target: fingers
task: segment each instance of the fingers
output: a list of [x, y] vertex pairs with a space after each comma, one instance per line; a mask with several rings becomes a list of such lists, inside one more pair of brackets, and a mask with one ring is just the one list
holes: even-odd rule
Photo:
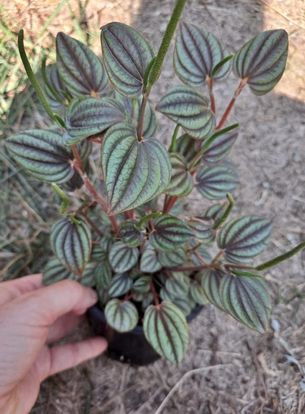
[[2, 282], [0, 285], [0, 306], [5, 304], [24, 294], [28, 293], [42, 287], [42, 274], [35, 274], [27, 276], [21, 278], [10, 281]]
[[76, 315], [72, 313], [70, 313], [65, 315], [60, 318], [49, 328], [49, 332], [47, 340], [48, 344], [49, 343], [56, 341], [62, 338], [67, 335], [74, 330], [74, 329], [80, 322], [82, 318], [81, 316]]
[[77, 365], [85, 361], [95, 357], [99, 355], [107, 349], [107, 343], [105, 339], [96, 337], [97, 338], [91, 338], [84, 341], [78, 343], [56, 346], [49, 349], [50, 355], [50, 367], [46, 377], [76, 366]]
[[78, 283], [70, 280], [64, 280], [50, 286], [39, 289], [28, 295], [24, 295], [21, 299], [20, 305], [23, 307], [24, 312], [28, 311], [33, 317], [32, 323], [38, 325], [49, 326], [54, 323], [57, 319], [66, 314], [71, 312], [77, 315], [83, 314], [91, 306], [97, 302], [97, 296], [96, 292], [89, 288], [85, 287]]

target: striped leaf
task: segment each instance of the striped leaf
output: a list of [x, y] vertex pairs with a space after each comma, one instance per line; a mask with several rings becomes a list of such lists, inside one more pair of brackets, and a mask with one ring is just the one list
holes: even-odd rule
[[105, 314], [106, 320], [109, 326], [110, 326], [115, 330], [122, 333], [130, 331], [134, 329], [137, 325], [139, 317], [138, 312], [134, 304], [129, 301], [121, 301], [117, 299], [111, 299], [107, 304], [105, 308]]
[[126, 117], [123, 107], [112, 98], [98, 98], [89, 97], [84, 99], [75, 101], [72, 104], [69, 108], [66, 115], [66, 122], [67, 134], [64, 141], [69, 145], [74, 144], [90, 136], [104, 131], [115, 124], [123, 121]]
[[122, 273], [127, 271], [134, 267], [138, 261], [139, 251], [137, 248], [133, 248], [129, 247], [124, 243], [119, 241], [113, 244], [110, 250], [109, 257], [109, 261], [114, 271], [118, 273]]
[[236, 76], [246, 80], [252, 92], [256, 95], [263, 95], [272, 90], [281, 78], [285, 69], [288, 52], [288, 35], [286, 31], [282, 29], [272, 30], [262, 32], [246, 43], [236, 54], [233, 61], [233, 69]]
[[118, 274], [114, 276], [110, 283], [108, 293], [110, 297], [118, 297], [127, 293], [131, 288], [133, 284], [132, 280], [127, 273], [122, 273], [124, 274]]
[[105, 94], [108, 86], [108, 79], [101, 60], [83, 43], [59, 31], [56, 38], [56, 62], [59, 74], [65, 86], [73, 96], [78, 96], [89, 95], [93, 96]]
[[64, 218], [58, 221], [52, 226], [50, 239], [52, 248], [57, 257], [67, 269], [76, 274], [81, 275], [90, 257], [92, 240], [91, 239], [91, 231], [87, 224], [80, 218]]
[[[132, 98], [125, 96], [116, 92], [115, 95], [115, 99], [123, 105], [125, 113], [131, 121], [134, 126], [137, 126], [140, 114], [140, 110], [142, 101], [142, 97], [138, 97]], [[152, 104], [148, 101], [145, 108], [143, 124], [143, 137], [147, 139], [155, 136], [157, 128], [157, 124], [156, 115], [154, 110]]]
[[38, 179], [47, 182], [64, 183], [70, 180], [74, 174], [74, 170], [71, 165], [71, 161], [73, 157], [71, 152], [64, 146], [62, 134], [59, 130], [34, 130], [28, 130], [12, 136], [6, 140], [6, 145], [10, 154], [19, 165]]
[[166, 189], [166, 193], [172, 196], [186, 196], [192, 191], [193, 187], [193, 180], [192, 176], [188, 170], [186, 162], [180, 154], [174, 153], [170, 153], [170, 159], [172, 171], [170, 184]]
[[51, 64], [46, 67], [45, 73], [47, 84], [43, 84], [45, 94], [52, 108], [59, 111], [63, 108], [63, 104], [66, 100], [65, 92], [65, 87], [59, 75], [58, 70], [56, 64]]
[[204, 305], [208, 303], [210, 303], [209, 302], [205, 294], [205, 292], [200, 283], [196, 280], [191, 280], [190, 287], [190, 295], [194, 302], [200, 305]]
[[116, 89], [125, 95], [130, 96], [135, 96], [141, 94], [143, 87], [143, 83], [145, 72], [154, 55], [152, 48], [139, 32], [127, 25], [121, 23], [113, 22], [106, 25], [101, 28], [101, 43], [103, 54], [103, 60], [110, 80]]
[[224, 272], [216, 270], [208, 269], [204, 269], [206, 270], [201, 271], [199, 275], [202, 289], [203, 287], [204, 294], [208, 301], [223, 311], [224, 307], [222, 297], [220, 290], [221, 283], [223, 279], [227, 276]]
[[159, 261], [156, 250], [148, 243], [146, 243], [143, 250], [142, 255], [141, 253], [140, 268], [141, 272], [150, 273], [154, 273], [160, 270], [162, 267], [161, 263]]
[[122, 240], [127, 246], [132, 247], [136, 247], [140, 245], [144, 239], [144, 235], [143, 234], [138, 228], [135, 221], [130, 220], [126, 220], [128, 221], [123, 222], [120, 227], [120, 236]]
[[158, 250], [173, 250], [184, 245], [186, 241], [190, 238], [192, 234], [188, 226], [185, 222], [181, 220], [176, 217], [165, 214], [153, 220], [153, 225], [154, 229], [149, 238], [151, 245]]
[[143, 275], [138, 278], [135, 281], [133, 285], [133, 290], [134, 290], [141, 293], [147, 293], [150, 291], [151, 281], [152, 283], [152, 278], [151, 276]]
[[171, 362], [175, 363], [179, 363], [182, 359], [186, 351], [188, 344], [188, 325], [185, 317], [179, 308], [169, 301], [164, 301], [158, 306], [151, 305], [145, 310], [143, 325], [145, 337], [155, 350], [159, 354]]
[[[205, 245], [203, 244], [198, 245], [198, 241], [194, 239], [192, 239], [189, 244], [190, 244], [190, 248], [189, 255], [191, 261], [193, 265], [197, 266], [201, 266], [202, 264], [206, 264], [211, 262], [212, 260], [211, 256], [207, 250]], [[195, 246], [199, 246], [195, 248]]]
[[191, 164], [194, 158], [197, 154], [198, 153], [198, 149], [196, 148], [196, 144], [198, 141], [190, 136], [191, 135], [184, 134], [177, 139], [176, 148], [176, 152], [180, 154], [185, 160], [186, 161], [188, 166]]
[[239, 182], [236, 172], [230, 164], [219, 164], [221, 165], [209, 166], [203, 166], [196, 176], [197, 182], [196, 188], [202, 196], [208, 199], [212, 200], [216, 200], [225, 198], [227, 193], [231, 192], [235, 189]]
[[117, 213], [134, 208], [144, 204], [163, 192], [168, 185], [170, 180], [171, 170], [170, 162], [168, 153], [165, 147], [158, 140], [151, 138], [147, 140], [138, 141], [136, 137], [136, 133], [133, 127], [129, 125], [121, 123], [114, 126], [106, 132], [102, 149], [102, 162], [108, 199], [113, 213]]
[[185, 296], [181, 297], [177, 296], [173, 296], [172, 292], [167, 291], [167, 290], [164, 286], [160, 291], [160, 296], [163, 301], [168, 301], [172, 303], [179, 308], [184, 315], [187, 316], [190, 314], [195, 304], [191, 297], [189, 296]]
[[214, 164], [219, 162], [223, 160], [227, 156], [235, 142], [238, 136], [239, 128], [235, 128], [235, 129], [228, 132], [217, 134], [217, 136], [210, 146], [205, 150], [202, 157], [202, 161], [207, 163]]
[[198, 240], [203, 242], [208, 243], [214, 240], [215, 236], [212, 226], [210, 221], [195, 217], [188, 221], [188, 225], [191, 230], [194, 237]]
[[93, 262], [88, 262], [90, 263], [87, 263], [84, 269], [83, 273], [81, 277], [76, 277], [76, 280], [84, 286], [88, 287], [92, 287], [92, 288], [96, 286], [96, 279], [97, 263]]
[[242, 263], [246, 263], [254, 257], [261, 253], [266, 247], [269, 238], [270, 238], [272, 226], [270, 221], [264, 218], [253, 216], [246, 216], [241, 218], [228, 222], [221, 230], [218, 234], [217, 242], [219, 247], [225, 250], [225, 255], [226, 259], [232, 262]]
[[222, 280], [220, 289], [221, 291], [222, 302], [224, 306], [224, 310], [236, 319], [250, 328], [254, 329], [262, 333], [269, 328], [269, 323], [270, 313], [271, 307], [270, 298], [267, 292], [265, 281], [260, 275], [254, 273], [237, 270], [234, 275], [228, 275], [224, 278]]
[[193, 89], [186, 86], [176, 86], [169, 91], [161, 100], [157, 106], [156, 109], [178, 124], [191, 136], [198, 139], [202, 139], [205, 138], [211, 134], [215, 127], [215, 118], [209, 107], [209, 100]]
[[97, 266], [96, 269], [96, 283], [98, 288], [101, 289], [108, 289], [111, 283], [112, 277], [112, 271], [111, 267], [107, 258], [104, 258], [104, 260], [100, 261]]
[[65, 279], [73, 279], [74, 277], [73, 273], [66, 269], [64, 265], [56, 258], [51, 258], [53, 259], [50, 259], [45, 267], [43, 272], [43, 276], [42, 280], [44, 285], [47, 286]]
[[158, 253], [158, 257], [159, 261], [163, 267], [168, 268], [166, 267], [170, 268], [179, 266], [183, 264], [187, 261], [187, 257], [186, 252], [183, 248], [176, 248], [175, 250], [167, 251], [161, 251]]
[[184, 273], [178, 272], [172, 272], [170, 278], [166, 280], [165, 287], [168, 293], [173, 297], [179, 297], [179, 298], [188, 296], [190, 287], [190, 280]]
[[215, 222], [222, 216], [226, 208], [226, 204], [224, 203], [221, 204], [219, 203], [215, 204], [214, 204], [207, 209], [203, 214], [203, 218], [210, 220], [212, 220]]
[[212, 34], [203, 30], [195, 25], [182, 22], [177, 36], [174, 55], [174, 65], [176, 73], [183, 82], [191, 86], [200, 86], [205, 83], [207, 77], [213, 78], [218, 80], [224, 78], [230, 72], [231, 66], [231, 62], [230, 61], [224, 64], [214, 77], [212, 74], [214, 67], [224, 59], [225, 55], [221, 46], [217, 38]]

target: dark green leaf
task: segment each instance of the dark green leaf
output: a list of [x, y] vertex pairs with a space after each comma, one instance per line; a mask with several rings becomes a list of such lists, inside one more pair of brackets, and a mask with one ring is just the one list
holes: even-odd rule
[[122, 273], [124, 274], [119, 274], [115, 275], [111, 281], [109, 288], [108, 293], [110, 297], [118, 297], [123, 295], [127, 293], [131, 288], [133, 284], [133, 280], [129, 277], [127, 273]]
[[109, 260], [112, 267], [115, 272], [120, 273], [127, 271], [136, 265], [137, 261], [138, 261], [139, 251], [137, 248], [133, 248], [129, 247], [124, 243], [119, 241], [113, 244], [110, 250], [109, 256]]
[[74, 174], [74, 169], [72, 168], [71, 161], [73, 157], [70, 151], [64, 146], [62, 134], [59, 130], [28, 130], [12, 136], [6, 140], [6, 145], [10, 154], [15, 160], [19, 164], [26, 170], [38, 179], [49, 182], [60, 183], [64, 183], [71, 179]]
[[193, 234], [194, 238], [203, 242], [208, 243], [214, 240], [215, 236], [212, 226], [211, 222], [209, 220], [205, 220], [197, 217], [194, 217], [188, 221], [188, 225], [191, 230]]
[[230, 71], [231, 67], [230, 62], [227, 61], [213, 76], [213, 70], [216, 65], [224, 59], [225, 55], [221, 46], [217, 38], [212, 34], [203, 30], [195, 25], [182, 22], [176, 40], [176, 44], [174, 56], [174, 64], [176, 73], [184, 83], [193, 86], [200, 86], [205, 83], [207, 77], [213, 77], [216, 79], [223, 79]]
[[186, 162], [182, 157], [182, 156], [176, 153], [171, 153], [170, 158], [172, 170], [171, 180], [169, 185], [166, 190], [166, 193], [172, 196], [186, 196], [192, 191], [193, 187], [193, 180], [192, 176], [188, 170]]
[[196, 147], [196, 143], [197, 145], [198, 141], [190, 136], [191, 135], [184, 134], [177, 139], [176, 146], [176, 152], [183, 156], [183, 157], [186, 161], [188, 165], [189, 166], [192, 162], [194, 158], [197, 154], [198, 153], [198, 149]]
[[123, 107], [112, 98], [100, 98], [100, 99], [89, 97], [84, 99], [75, 101], [73, 103], [69, 108], [66, 115], [66, 125], [68, 133], [65, 138], [65, 142], [69, 145], [77, 143], [90, 136], [104, 131], [110, 127], [122, 121], [126, 118]]
[[190, 238], [192, 234], [188, 226], [185, 222], [181, 220], [176, 217], [165, 214], [160, 217], [153, 220], [153, 225], [154, 229], [150, 236], [150, 242], [152, 246], [159, 250], [173, 250], [184, 245], [186, 241]]
[[188, 342], [188, 328], [185, 316], [183, 314], [179, 308], [169, 301], [164, 301], [158, 306], [151, 305], [145, 310], [143, 325], [145, 337], [155, 350], [162, 356], [171, 362], [175, 363], [179, 363], [182, 359], [187, 348]]
[[56, 258], [51, 258], [48, 262], [43, 272], [43, 278], [42, 280], [44, 285], [49, 285], [60, 281], [66, 279], [74, 279], [74, 277], [73, 273], [72, 273], [66, 269], [64, 265]]
[[128, 221], [123, 222], [120, 227], [120, 235], [122, 240], [127, 246], [132, 247], [136, 247], [140, 245], [144, 239], [144, 235], [143, 234], [138, 228], [135, 221], [130, 220], [126, 220]]
[[138, 95], [142, 92], [144, 81], [144, 76], [147, 68], [154, 56], [153, 50], [141, 34], [131, 27], [121, 23], [113, 22], [106, 25], [101, 28], [101, 42], [103, 54], [103, 60], [110, 79], [115, 88], [125, 95], [132, 96]]
[[203, 197], [212, 200], [216, 200], [225, 198], [227, 193], [231, 192], [235, 189], [239, 182], [236, 172], [230, 164], [221, 164], [210, 167], [211, 166], [207, 166], [203, 167], [198, 173], [196, 177], [197, 181], [197, 189]]
[[[204, 152], [202, 157], [202, 161], [212, 164], [217, 163], [225, 158], [230, 151], [236, 140], [238, 136], [239, 128], [232, 129], [233, 130], [219, 134], [217, 136]], [[204, 142], [203, 147], [206, 146]]]
[[197, 240], [193, 239], [192, 238], [190, 245], [190, 253], [189, 251], [190, 258], [194, 266], [200, 266], [203, 264], [211, 263], [212, 259], [210, 255], [207, 250], [205, 245], [201, 244], [195, 249], [194, 249], [198, 244]]
[[108, 85], [108, 79], [100, 59], [85, 45], [79, 41], [61, 32], [57, 34], [56, 41], [56, 53], [57, 65], [60, 76], [66, 87], [73, 96], [93, 95], [92, 96], [100, 95], [105, 93]]
[[44, 88], [45, 92], [50, 104], [53, 109], [58, 110], [63, 109], [63, 104], [66, 100], [65, 92], [65, 88], [62, 82], [58, 72], [57, 65], [55, 64], [49, 64], [45, 69], [45, 75], [47, 83], [44, 84]]
[[214, 204], [207, 209], [203, 214], [203, 218], [206, 219], [212, 220], [215, 222], [219, 220], [222, 216], [226, 209], [226, 203], [220, 204], [219, 202], [218, 204]]
[[288, 52], [288, 35], [286, 31], [282, 29], [272, 30], [262, 32], [246, 43], [235, 55], [233, 63], [233, 69], [236, 75], [242, 79], [246, 80], [254, 94], [259, 95], [265, 94], [272, 90], [281, 78], [285, 69]]
[[77, 275], [81, 275], [90, 257], [92, 240], [91, 239], [91, 232], [86, 222], [79, 218], [63, 218], [55, 223], [52, 227], [51, 232], [51, 242], [52, 248], [58, 259], [63, 263], [66, 268]]
[[146, 243], [141, 256], [140, 265], [140, 269], [142, 272], [149, 273], [154, 273], [160, 270], [162, 267], [161, 263], [159, 262], [156, 250], [148, 243]]
[[178, 86], [173, 88], [164, 96], [163, 96], [156, 109], [178, 124], [190, 135], [195, 138], [203, 139], [211, 134], [215, 126], [215, 119], [214, 114], [209, 110], [209, 100], [193, 89], [186, 86]]
[[105, 136], [102, 151], [102, 164], [108, 197], [112, 212], [116, 213], [138, 207], [162, 193], [169, 183], [171, 171], [169, 156], [164, 145], [157, 140], [152, 138], [147, 140], [138, 141], [136, 137], [136, 132], [132, 126], [125, 124], [117, 124], [108, 130]]
[[117, 299], [113, 299], [107, 303], [105, 310], [105, 315], [107, 322], [112, 328], [121, 333], [130, 331], [134, 329], [137, 325], [139, 316], [136, 308], [132, 302], [126, 301], [121, 301]]
[[208, 303], [209, 303], [209, 301], [206, 296], [205, 293], [205, 292], [200, 283], [196, 280], [192, 280], [190, 286], [190, 295], [191, 297], [194, 301], [195, 302], [200, 305], [204, 305]]
[[264, 332], [269, 326], [270, 308], [271, 310], [270, 298], [267, 292], [265, 281], [258, 274], [237, 270], [234, 275], [228, 275], [222, 279], [220, 288], [221, 290], [222, 302], [224, 306], [224, 310], [236, 319], [247, 326], [260, 332]]
[[151, 276], [143, 275], [136, 279], [133, 285], [133, 290], [134, 290], [141, 293], [148, 293], [150, 290], [150, 286], [152, 281], [152, 277]]
[[220, 288], [222, 280], [228, 276], [224, 272], [216, 270], [209, 269], [205, 269], [198, 274], [198, 278], [200, 281], [205, 295], [209, 302], [217, 307], [222, 310], [224, 309], [223, 301], [222, 300], [222, 296], [220, 292]]
[[170, 296], [179, 298], [186, 297], [188, 296], [190, 285], [190, 280], [184, 273], [180, 272], [172, 272], [170, 277], [166, 280], [165, 287]]
[[247, 262], [262, 252], [266, 247], [268, 240], [270, 237], [272, 226], [270, 220], [255, 216], [247, 216], [228, 222], [221, 230], [218, 234], [217, 242], [219, 247], [225, 250], [226, 259], [232, 262], [242, 263]]

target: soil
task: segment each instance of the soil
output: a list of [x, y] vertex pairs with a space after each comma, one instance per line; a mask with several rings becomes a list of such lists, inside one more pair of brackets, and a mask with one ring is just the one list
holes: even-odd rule
[[[191, 339], [187, 355], [178, 367], [161, 360], [146, 367], [133, 367], [101, 357], [46, 381], [42, 386], [38, 402], [32, 412], [36, 414], [161, 414], [231, 414], [281, 413], [298, 414], [305, 413], [305, 329], [305, 300], [304, 253], [266, 274], [271, 288], [274, 307], [272, 318], [275, 331], [260, 335], [250, 331], [210, 306], [206, 307], [191, 325]], [[237, 50], [243, 43], [263, 29], [282, 27], [290, 33], [290, 52], [286, 74], [274, 91], [263, 97], [254, 97], [247, 88], [242, 94], [231, 118], [232, 122], [240, 122], [241, 130], [238, 142], [230, 157], [239, 170], [241, 186], [235, 195], [237, 202], [235, 214], [258, 214], [273, 218], [273, 239], [262, 259], [284, 252], [305, 239], [305, 172], [304, 168], [305, 154], [305, 88], [304, 75], [305, 37], [304, 2], [300, 0], [268, 0], [264, 1], [236, 0], [189, 0], [183, 19], [197, 24], [218, 36], [229, 51]], [[143, 32], [157, 49], [159, 42], [174, 4], [174, 0], [104, 1], [95, 3], [91, 0], [87, 5], [93, 23], [99, 15], [99, 25], [115, 20], [130, 23]], [[220, 114], [232, 95], [238, 81], [232, 76], [226, 81], [216, 85], [217, 110]], [[179, 83], [173, 72], [172, 63], [169, 57], [161, 79], [155, 87], [152, 98], [157, 100], [172, 85]], [[173, 124], [160, 118], [161, 126], [158, 136], [162, 139], [171, 135]], [[194, 195], [189, 203], [199, 211], [206, 205], [199, 196]], [[180, 380], [180, 385], [168, 399], [162, 410], [157, 410], [169, 392]], [[73, 336], [77, 338], [89, 334], [89, 327], [85, 325]]]

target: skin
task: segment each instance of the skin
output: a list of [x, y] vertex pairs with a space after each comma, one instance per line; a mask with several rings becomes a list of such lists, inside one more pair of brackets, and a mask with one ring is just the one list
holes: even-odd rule
[[27, 276], [13, 281], [4, 282], [0, 284], [0, 412], [8, 414], [26, 414], [30, 412], [38, 396], [41, 382], [50, 376], [62, 371], [73, 367], [104, 352], [107, 346], [106, 340], [99, 337], [87, 339], [77, 343], [61, 345], [51, 345], [71, 331], [79, 322], [86, 310], [97, 302], [96, 293], [91, 289], [83, 287], [79, 283], [68, 280], [62, 281], [47, 287], [43, 287], [41, 274]]

